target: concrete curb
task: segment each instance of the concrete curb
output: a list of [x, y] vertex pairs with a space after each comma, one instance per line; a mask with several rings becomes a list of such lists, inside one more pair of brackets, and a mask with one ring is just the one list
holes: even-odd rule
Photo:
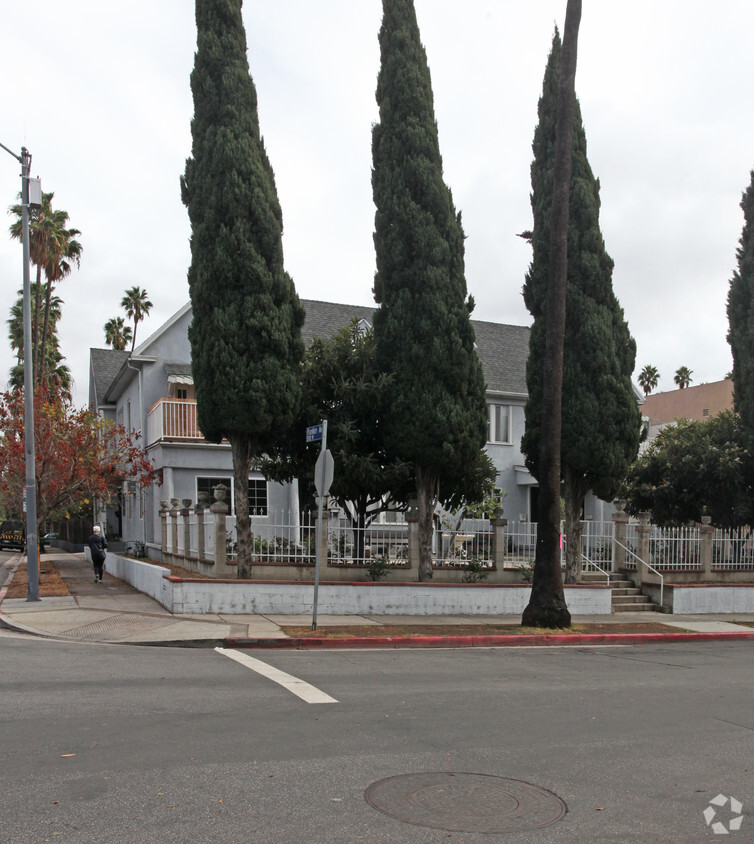
[[0, 627], [15, 632], [35, 636], [41, 638], [56, 638], [51, 635], [26, 626], [18, 622], [9, 620], [1, 611], [0, 614]]
[[753, 631], [706, 633], [693, 632], [667, 633], [590, 634], [559, 634], [448, 636], [384, 637], [319, 639], [313, 638], [264, 639], [249, 639], [229, 637], [224, 640], [223, 647], [239, 649], [284, 649], [321, 650], [343, 648], [451, 648], [474, 647], [535, 646], [589, 645], [606, 644], [644, 644], [660, 642], [676, 642], [754, 639]]

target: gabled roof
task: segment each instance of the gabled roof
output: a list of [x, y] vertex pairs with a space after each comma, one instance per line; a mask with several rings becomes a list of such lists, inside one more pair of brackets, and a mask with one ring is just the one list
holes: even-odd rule
[[375, 307], [350, 305], [302, 299], [301, 301], [306, 311], [305, 323], [302, 329], [302, 336], [306, 345], [309, 346], [314, 338], [328, 340], [341, 329], [349, 324], [353, 318], [364, 319], [373, 326]]
[[[526, 395], [526, 363], [528, 358], [530, 329], [527, 327], [472, 320], [479, 357], [481, 361], [488, 391], [505, 394]], [[301, 300], [307, 313], [302, 333], [305, 342], [308, 346], [315, 337], [329, 339], [341, 328], [349, 324], [352, 318], [365, 319], [373, 326], [376, 308], [323, 302], [314, 300]]]
[[526, 367], [529, 351], [529, 327], [472, 320], [476, 341], [478, 355], [481, 361], [488, 391], [523, 396], [527, 395], [526, 374]]
[[95, 394], [97, 407], [105, 403], [105, 394], [126, 360], [129, 356], [130, 352], [110, 349], [100, 349], [90, 348], [90, 367], [92, 376], [94, 380]]
[[[530, 331], [528, 327], [472, 320], [478, 354], [481, 360], [488, 391], [495, 393], [524, 396], [527, 392], [525, 375]], [[302, 300], [306, 313], [302, 336], [307, 346], [317, 337], [327, 341], [355, 317], [373, 325], [376, 307], [325, 302], [314, 300]], [[130, 353], [91, 349], [92, 367], [95, 379], [98, 404], [103, 402], [106, 395], [123, 369]], [[163, 334], [190, 309], [190, 303], [182, 308], [135, 350], [134, 359], [138, 360], [155, 340]], [[190, 377], [191, 372], [190, 362], [165, 362], [165, 371], [168, 376]]]
[[150, 346], [165, 333], [182, 317], [191, 309], [190, 301], [183, 306], [141, 343], [134, 351], [134, 355], [138, 356], [146, 354]]

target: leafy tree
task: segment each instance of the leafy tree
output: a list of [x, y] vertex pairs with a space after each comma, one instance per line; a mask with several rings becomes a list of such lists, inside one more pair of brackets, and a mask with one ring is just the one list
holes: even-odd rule
[[638, 382], [646, 396], [656, 387], [659, 382], [659, 373], [655, 366], [649, 365], [645, 365], [638, 376]]
[[[551, 199], [545, 207], [546, 214], [534, 214], [535, 221], [549, 219], [550, 229], [546, 240], [548, 264], [544, 313], [532, 326], [532, 336], [537, 333], [542, 340], [541, 411], [538, 421], [538, 449], [536, 458], [530, 437], [528, 452], [532, 460], [536, 459], [536, 472], [540, 485], [537, 540], [530, 601], [523, 613], [522, 623], [538, 626], [555, 627], [570, 627], [570, 615], [565, 602], [560, 567], [560, 546], [561, 415], [564, 357], [564, 334], [566, 326], [566, 288], [568, 265], [569, 201], [571, 177], [575, 94], [574, 89], [581, 8], [581, 0], [568, 0], [559, 78], [549, 81], [558, 92], [553, 146]], [[526, 367], [530, 392], [536, 380], [532, 363]], [[540, 234], [535, 231], [532, 235], [535, 259], [540, 248]], [[527, 433], [533, 429], [531, 412], [527, 404]]]
[[105, 323], [104, 327], [106, 344], [112, 346], [113, 349], [122, 351], [126, 349], [127, 343], [132, 340], [133, 336], [131, 327], [126, 325], [122, 317], [113, 317]]
[[728, 341], [730, 345], [733, 359], [734, 405], [746, 427], [754, 433], [754, 170], [752, 170], [750, 184], [744, 193], [740, 204], [744, 214], [744, 225], [736, 254], [738, 267], [730, 282], [727, 306], [729, 324]]
[[[57, 330], [57, 325], [62, 313], [62, 300], [56, 296], [51, 296], [49, 303], [49, 325], [43, 357], [44, 365], [42, 371], [43, 389], [62, 392], [64, 397], [70, 398], [72, 382], [69, 368], [63, 362], [64, 358], [60, 352]], [[23, 290], [18, 292], [18, 298], [11, 309], [11, 315], [8, 321], [11, 346], [16, 353], [17, 362], [10, 371], [9, 385], [14, 389], [22, 389], [24, 385], [24, 330], [23, 307]], [[37, 302], [31, 299], [32, 320], [33, 320]]]
[[449, 191], [444, 182], [429, 70], [412, 0], [383, 0], [383, 18], [380, 33], [381, 64], [377, 87], [379, 121], [373, 128], [373, 195], [376, 209], [374, 238], [377, 268], [374, 291], [378, 305], [374, 326], [378, 366], [390, 376], [384, 412], [385, 436], [394, 458], [412, 465], [416, 481], [420, 551], [419, 580], [432, 578], [431, 540], [434, 510], [438, 502], [464, 491], [474, 473], [489, 477], [491, 465], [482, 450], [486, 441], [487, 414], [482, 369], [474, 348], [474, 335], [469, 316], [474, 302], [467, 294], [464, 272], [464, 234]]
[[132, 343], [131, 350], [135, 349], [135, 340], [138, 323], [144, 319], [149, 313], [153, 305], [149, 298], [146, 290], [135, 286], [126, 290], [121, 301], [121, 306], [125, 311], [128, 317], [133, 320], [133, 333], [131, 339]]
[[[38, 388], [34, 398], [37, 501], [37, 522], [41, 532], [45, 523], [74, 515], [96, 497], [106, 500], [114, 494], [125, 478], [131, 478], [143, 489], [156, 481], [156, 474], [145, 452], [130, 432], [104, 419], [91, 409], [76, 409], [59, 394]], [[6, 513], [20, 511], [25, 489], [24, 403], [23, 390], [0, 394], [0, 505]]]
[[300, 330], [304, 320], [304, 310], [283, 264], [282, 217], [272, 169], [260, 134], [256, 90], [249, 72], [240, 0], [196, 0], [197, 48], [191, 82], [194, 104], [192, 156], [187, 162], [182, 184], [182, 200], [187, 207], [192, 228], [189, 285], [194, 318], [189, 330], [199, 425], [206, 439], [216, 442], [227, 437], [233, 454], [238, 538], [238, 576], [250, 577], [252, 548], [248, 504], [248, 477], [252, 462], [275, 450], [277, 442], [294, 420], [299, 396], [299, 370], [304, 351]]
[[705, 511], [711, 516], [713, 524], [724, 527], [752, 524], [754, 509], [754, 455], [751, 438], [740, 417], [731, 411], [725, 411], [711, 418], [701, 421], [680, 420], [663, 428], [647, 447], [629, 472], [624, 491], [629, 512], [651, 511], [653, 522], [662, 525], [676, 525], [699, 520]]
[[681, 366], [676, 372], [674, 376], [674, 382], [680, 390], [688, 387], [692, 381], [691, 376], [693, 372], [685, 366]]
[[[641, 419], [631, 380], [635, 359], [635, 345], [612, 287], [613, 261], [606, 252], [599, 225], [599, 182], [593, 175], [586, 155], [586, 139], [578, 103], [575, 99], [571, 162], [563, 356], [560, 457], [567, 539], [566, 582], [576, 582], [581, 568], [582, 501], [590, 489], [603, 498], [612, 498], [638, 450]], [[551, 272], [551, 217], [553, 205], [553, 153], [556, 143], [556, 120], [561, 50], [560, 38], [556, 30], [547, 67], [533, 147], [535, 156], [532, 168], [534, 227], [532, 234], [533, 256], [524, 287], [524, 299], [535, 320], [531, 334], [527, 378], [529, 390], [523, 446], [529, 468], [538, 479], [548, 470], [541, 457], [543, 427], [550, 411], [546, 410], [548, 395], [541, 363], [544, 356], [549, 315], [548, 284]]]
[[328, 419], [328, 447], [333, 455], [335, 467], [330, 494], [345, 513], [355, 531], [357, 557], [363, 557], [363, 531], [381, 511], [403, 508], [411, 475], [408, 466], [389, 457], [383, 435], [383, 419], [381, 412], [389, 377], [377, 370], [373, 329], [363, 330], [355, 318], [351, 324], [341, 329], [328, 341], [316, 337], [307, 351], [302, 372], [302, 402], [298, 421], [291, 430], [290, 442], [277, 460], [263, 466], [264, 474], [280, 481], [298, 477], [300, 492], [314, 490], [314, 467], [320, 444], [305, 444], [301, 433], [307, 426], [322, 418]]
[[[30, 259], [37, 269], [32, 310], [32, 346], [34, 381], [36, 385], [44, 384], [47, 367], [47, 358], [44, 351], [48, 346], [53, 287], [71, 273], [74, 265], [79, 266], [83, 248], [77, 238], [80, 234], [79, 230], [67, 227], [69, 219], [68, 212], [53, 209], [52, 204], [54, 193], [43, 193], [41, 209], [30, 222], [29, 233]], [[22, 234], [22, 208], [20, 204], [11, 207], [10, 213], [16, 217], [10, 228], [11, 237], [21, 240]], [[47, 283], [41, 282], [43, 272]], [[44, 308], [41, 302], [44, 296]], [[40, 318], [42, 323], [40, 332]]]

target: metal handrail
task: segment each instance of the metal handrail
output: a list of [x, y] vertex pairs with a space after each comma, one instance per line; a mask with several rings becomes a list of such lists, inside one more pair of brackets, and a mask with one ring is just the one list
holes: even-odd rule
[[640, 563], [644, 565], [659, 577], [661, 582], [660, 599], [660, 606], [663, 607], [663, 601], [664, 579], [663, 575], [656, 569], [619, 541], [614, 539], [614, 543], [622, 548], [626, 551]]
[[603, 569], [598, 565], [587, 557], [583, 552], [582, 554], [582, 559], [586, 561], [589, 565], [595, 568], [601, 573], [606, 576], [607, 580], [608, 587], [610, 583], [610, 573]]

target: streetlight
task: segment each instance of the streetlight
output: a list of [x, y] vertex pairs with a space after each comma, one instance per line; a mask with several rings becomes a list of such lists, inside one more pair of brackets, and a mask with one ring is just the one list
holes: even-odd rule
[[26, 479], [25, 494], [26, 516], [27, 578], [27, 601], [39, 601], [39, 580], [36, 493], [34, 426], [34, 404], [33, 357], [30, 351], [31, 333], [29, 215], [31, 208], [41, 208], [41, 183], [39, 179], [30, 177], [31, 155], [24, 146], [19, 156], [0, 142], [0, 146], [22, 164], [22, 188], [21, 195], [22, 217], [23, 271], [24, 362], [25, 460]]

